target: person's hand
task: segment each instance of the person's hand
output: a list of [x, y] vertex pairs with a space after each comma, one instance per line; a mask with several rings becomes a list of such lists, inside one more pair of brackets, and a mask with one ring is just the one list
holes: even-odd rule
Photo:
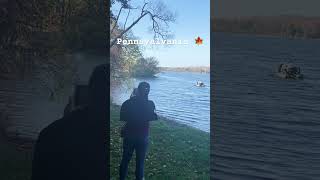
[[158, 120], [158, 116], [155, 109], [154, 108], [153, 115], [153, 120]]

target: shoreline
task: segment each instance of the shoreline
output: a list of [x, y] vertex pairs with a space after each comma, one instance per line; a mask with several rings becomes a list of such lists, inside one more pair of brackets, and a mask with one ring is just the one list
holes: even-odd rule
[[187, 67], [160, 67], [160, 72], [186, 72], [197, 73], [201, 73], [210, 74], [210, 66], [191, 66]]
[[[210, 134], [210, 131], [208, 132], [197, 128], [186, 124], [181, 123], [172, 119], [159, 115], [158, 114], [158, 119], [160, 119], [164, 121], [169, 124], [173, 125], [174, 126], [179, 126], [187, 128], [189, 128], [202, 132]], [[110, 106], [112, 108], [114, 107], [119, 108], [122, 106], [120, 105], [116, 105], [118, 104], [111, 103]]]
[[174, 126], [181, 126], [186, 128], [190, 128], [201, 132], [210, 134], [210, 132], [205, 131], [189, 125], [181, 123], [172, 119], [159, 115], [158, 114], [159, 119], [163, 120], [164, 121], [169, 124], [172, 124]]
[[274, 34], [276, 35], [268, 34], [258, 34], [243, 32], [234, 32], [218, 31], [212, 31], [213, 34], [217, 33], [226, 34], [237, 35], [242, 36], [240, 35], [245, 36], [251, 36], [263, 38], [274, 38], [286, 40], [298, 40], [315, 41], [320, 41], [320, 38], [312, 38], [296, 37], [292, 37], [292, 38], [284, 36], [278, 35]]

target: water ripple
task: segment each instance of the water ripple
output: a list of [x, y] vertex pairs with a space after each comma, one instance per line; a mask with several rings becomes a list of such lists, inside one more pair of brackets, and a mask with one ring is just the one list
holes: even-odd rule
[[[214, 179], [277, 179], [281, 180], [304, 179], [319, 179], [320, 175], [320, 115], [319, 111], [320, 103], [319, 85], [320, 73], [320, 59], [320, 41], [306, 40], [287, 40], [275, 38], [262, 38], [251, 36], [220, 34], [215, 34], [214, 59], [212, 66], [215, 67], [212, 80], [215, 86], [214, 97], [215, 112], [213, 112], [212, 133], [212, 170]], [[294, 58], [294, 63], [300, 66], [306, 78], [301, 81], [282, 80], [273, 76], [278, 64], [286, 62], [289, 58]]]

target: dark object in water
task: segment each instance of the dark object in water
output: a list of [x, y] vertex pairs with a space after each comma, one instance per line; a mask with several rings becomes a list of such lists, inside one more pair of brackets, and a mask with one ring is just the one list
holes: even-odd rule
[[285, 64], [280, 64], [277, 71], [276, 75], [281, 78], [284, 79], [303, 79], [303, 75], [301, 73], [300, 67], [294, 65], [290, 63], [283, 63]]
[[201, 81], [197, 81], [196, 86], [199, 87], [205, 87], [205, 84]]

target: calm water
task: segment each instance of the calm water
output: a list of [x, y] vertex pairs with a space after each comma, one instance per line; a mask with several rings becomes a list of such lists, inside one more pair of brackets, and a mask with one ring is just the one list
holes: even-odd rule
[[[320, 179], [320, 46], [320, 41], [314, 40], [288, 40], [277, 38], [272, 38], [226, 34], [214, 34], [213, 64], [214, 108], [212, 126], [213, 133], [212, 160], [213, 179], [242, 179], [246, 180], [255, 179], [277, 179], [281, 180], [304, 179]], [[292, 62], [300, 66], [305, 78], [304, 80], [284, 80], [276, 78], [273, 74], [278, 64], [292, 58]]]
[[[150, 83], [151, 88], [149, 98], [155, 102], [157, 113], [169, 119], [176, 121], [199, 129], [208, 132], [210, 131], [210, 79], [209, 74], [184, 72], [163, 72], [159, 74], [157, 78], [149, 79], [133, 79], [133, 84], [137, 87], [138, 83], [142, 81], [146, 81]], [[122, 104], [125, 100], [129, 98], [132, 91], [132, 85], [127, 85], [112, 91], [113, 101], [117, 104]], [[196, 87], [195, 83], [200, 80], [202, 81], [208, 86], [204, 87]]]

